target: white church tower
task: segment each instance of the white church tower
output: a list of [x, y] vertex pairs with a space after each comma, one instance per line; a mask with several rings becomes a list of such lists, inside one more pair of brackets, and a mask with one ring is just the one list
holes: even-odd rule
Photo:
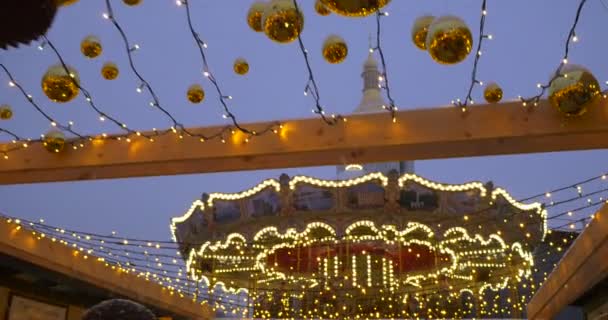
[[[378, 112], [386, 112], [382, 106], [388, 106], [382, 94], [379, 84], [379, 78], [381, 74], [378, 69], [378, 63], [371, 52], [370, 52], [364, 64], [361, 77], [363, 78], [363, 96], [359, 105], [354, 111], [355, 114], [371, 113]], [[390, 170], [395, 170], [401, 174], [414, 172], [414, 161], [400, 161], [398, 162], [372, 163], [368, 164], [352, 164], [337, 166], [337, 176], [340, 180], [353, 178], [374, 172], [382, 172], [386, 175]]]

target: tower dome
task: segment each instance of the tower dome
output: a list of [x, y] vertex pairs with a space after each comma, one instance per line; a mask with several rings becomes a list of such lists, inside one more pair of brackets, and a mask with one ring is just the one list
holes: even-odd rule
[[[363, 70], [361, 76], [363, 80], [363, 85], [361, 101], [352, 113], [359, 114], [381, 112], [386, 112], [383, 107], [388, 105], [383, 96], [380, 86], [380, 78], [382, 74], [378, 68], [378, 62], [374, 57], [371, 50], [363, 65]], [[366, 164], [349, 164], [341, 165], [336, 167], [337, 175], [338, 179], [349, 179], [369, 173], [374, 172], [382, 172], [386, 174], [391, 170], [395, 170], [401, 174], [414, 172], [414, 161], [399, 161], [397, 162], [374, 163]]]

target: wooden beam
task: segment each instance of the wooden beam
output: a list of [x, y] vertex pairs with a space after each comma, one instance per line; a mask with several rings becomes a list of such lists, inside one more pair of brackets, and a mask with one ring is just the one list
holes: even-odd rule
[[54, 272], [83, 281], [97, 287], [159, 309], [165, 310], [190, 319], [214, 319], [213, 311], [206, 305], [201, 305], [188, 298], [182, 298], [170, 292], [152, 281], [147, 281], [132, 274], [123, 272], [106, 267], [105, 263], [97, 261], [96, 257], [83, 258], [83, 254], [74, 254], [74, 250], [64, 245], [47, 238], [36, 239], [31, 232], [24, 229], [18, 230], [16, 225], [7, 223], [4, 219], [0, 219], [0, 252]]
[[592, 288], [596, 284], [608, 277], [608, 230], [608, 204], [605, 204], [595, 215], [588, 227], [582, 232], [564, 255], [559, 263], [536, 293], [527, 306], [528, 319], [546, 320], [553, 319], [567, 306], [572, 303]]
[[[397, 122], [393, 124], [386, 113], [349, 116], [348, 122], [334, 126], [327, 126], [317, 118], [287, 121], [280, 133], [253, 138], [250, 143], [244, 143], [242, 135], [238, 134], [228, 137], [226, 145], [216, 140], [203, 143], [193, 138], [180, 139], [173, 134], [158, 138], [152, 143], [145, 139], [134, 137], [134, 142], [114, 141], [101, 142], [76, 151], [70, 150], [60, 154], [52, 154], [37, 146], [13, 153], [8, 160], [0, 161], [0, 184], [8, 184], [186, 174], [212, 172], [358, 163], [445, 158], [608, 148], [608, 100], [600, 98], [592, 104], [588, 113], [578, 118], [566, 118], [544, 101], [535, 109], [525, 109], [518, 101], [492, 105], [474, 105], [465, 113], [454, 107], [446, 107], [403, 111], [397, 113]], [[219, 127], [192, 129], [196, 132], [213, 133]], [[246, 126], [258, 130], [268, 123], [254, 123]], [[0, 151], [11, 145], [0, 145]]]

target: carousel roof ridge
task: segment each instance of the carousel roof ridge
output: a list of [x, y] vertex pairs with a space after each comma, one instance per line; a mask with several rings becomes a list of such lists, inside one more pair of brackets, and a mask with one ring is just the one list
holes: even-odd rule
[[[170, 227], [173, 241], [176, 241], [175, 232], [177, 225], [188, 220], [197, 209], [203, 210], [207, 207], [212, 207], [215, 200], [235, 201], [252, 196], [264, 190], [269, 187], [273, 187], [279, 193], [282, 182], [287, 184], [292, 191], [298, 183], [304, 183], [321, 187], [338, 188], [348, 187], [374, 180], [381, 180], [383, 186], [387, 185], [389, 177], [381, 172], [373, 172], [363, 176], [344, 180], [321, 179], [305, 175], [297, 175], [290, 177], [286, 174], [282, 174], [278, 180], [274, 178], [266, 179], [251, 188], [239, 192], [229, 193], [215, 192], [210, 194], [204, 193], [202, 199], [198, 199], [194, 201], [186, 212], [180, 216], [172, 217]], [[505, 189], [501, 187], [497, 187], [490, 181], [485, 184], [479, 181], [474, 181], [463, 183], [454, 184], [434, 181], [413, 173], [405, 173], [398, 178], [399, 187], [403, 187], [406, 183], [411, 181], [438, 191], [449, 191], [456, 192], [474, 189], [479, 189], [482, 198], [486, 198], [490, 189], [490, 198], [495, 201], [499, 196], [506, 200], [512, 205], [521, 210], [534, 210], [546, 219], [546, 212], [540, 202], [536, 202], [526, 203], [518, 201]]]

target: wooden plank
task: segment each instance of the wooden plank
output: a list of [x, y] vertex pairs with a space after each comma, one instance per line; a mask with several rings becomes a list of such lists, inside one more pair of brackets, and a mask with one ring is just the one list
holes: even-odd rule
[[[456, 107], [447, 107], [402, 111], [397, 114], [397, 122], [393, 124], [386, 113], [349, 116], [348, 122], [334, 126], [327, 126], [317, 118], [287, 121], [280, 133], [253, 138], [250, 143], [244, 143], [242, 134], [228, 137], [225, 145], [216, 140], [203, 143], [193, 138], [179, 139], [176, 134], [160, 137], [153, 143], [141, 138], [134, 137], [134, 142], [107, 141], [76, 151], [71, 150], [60, 154], [50, 154], [40, 147], [33, 147], [13, 153], [8, 160], [0, 161], [0, 184], [7, 184], [151, 176], [262, 169], [402, 160], [412, 160], [592, 149], [608, 148], [608, 100], [599, 98], [591, 107], [588, 113], [578, 118], [566, 118], [544, 101], [535, 109], [525, 109], [518, 101], [494, 105], [474, 105], [465, 115]], [[219, 127], [191, 129], [196, 132], [213, 133]], [[268, 123], [254, 123], [246, 126], [258, 130]], [[0, 144], [0, 151], [9, 146]]]
[[147, 281], [143, 278], [139, 278], [134, 275], [109, 268], [102, 262], [97, 261], [96, 257], [83, 258], [83, 254], [74, 254], [73, 250], [66, 246], [57, 242], [52, 242], [49, 238], [36, 239], [31, 232], [24, 229], [18, 231], [15, 224], [10, 224], [1, 219], [0, 224], [0, 252], [33, 264], [40, 267], [83, 281], [97, 287], [131, 299], [147, 305], [151, 305], [164, 310], [192, 319], [209, 319], [214, 318], [213, 313], [208, 306], [199, 304], [188, 298], [181, 298], [151, 281]]
[[529, 319], [553, 319], [563, 308], [572, 303], [599, 282], [608, 277], [608, 230], [608, 202], [598, 211], [590, 224], [579, 236], [565, 254], [560, 262], [528, 304], [527, 309]]

